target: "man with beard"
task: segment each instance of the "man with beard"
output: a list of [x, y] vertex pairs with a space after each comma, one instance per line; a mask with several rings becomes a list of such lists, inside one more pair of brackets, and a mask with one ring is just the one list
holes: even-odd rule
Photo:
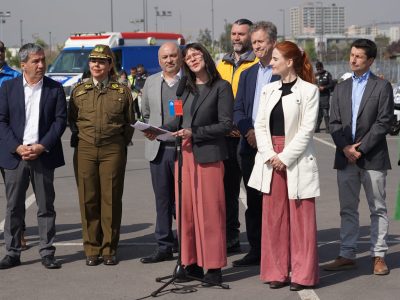
[[[226, 208], [226, 229], [227, 253], [240, 252], [239, 231], [240, 224], [238, 215], [239, 209], [238, 199], [240, 190], [241, 172], [237, 156], [237, 151], [240, 138], [240, 133], [236, 126], [226, 138], [229, 154], [229, 158], [224, 161], [225, 173], [224, 179]], [[233, 52], [226, 54], [218, 65], [217, 68], [222, 78], [231, 83], [234, 96], [236, 96], [240, 76], [241, 72], [247, 69], [258, 62], [251, 48], [250, 32], [250, 28], [253, 24], [249, 19], [240, 19], [234, 22], [231, 31], [231, 40]]]

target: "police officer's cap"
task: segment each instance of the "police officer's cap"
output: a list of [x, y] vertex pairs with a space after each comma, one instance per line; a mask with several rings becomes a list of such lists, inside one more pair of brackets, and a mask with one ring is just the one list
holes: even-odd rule
[[113, 59], [113, 54], [109, 46], [105, 45], [97, 44], [90, 53], [89, 55], [89, 59], [106, 59], [110, 61], [110, 63]]

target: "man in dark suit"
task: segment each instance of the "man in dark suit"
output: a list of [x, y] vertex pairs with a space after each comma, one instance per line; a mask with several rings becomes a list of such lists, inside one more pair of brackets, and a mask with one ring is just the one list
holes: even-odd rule
[[371, 225], [371, 255], [373, 259], [373, 274], [378, 275], [387, 275], [389, 271], [384, 259], [386, 252], [388, 248], [386, 242], [388, 231], [388, 222], [385, 191], [387, 170], [391, 168], [386, 138], [392, 120], [394, 107], [392, 86], [389, 82], [374, 75], [370, 70], [377, 53], [376, 43], [367, 39], [360, 39], [353, 42], [350, 55], [350, 66], [353, 72], [353, 76], [338, 85], [333, 93], [330, 120], [330, 131], [336, 146], [336, 150], [334, 167], [337, 171], [337, 177], [339, 193], [341, 224], [340, 236], [341, 244], [339, 256], [331, 263], [324, 265], [325, 270], [333, 271], [356, 268], [356, 246], [359, 233], [359, 217], [358, 210], [360, 189], [363, 184], [370, 211]]
[[[175, 213], [174, 206], [175, 201], [174, 184], [174, 167], [176, 154], [175, 145], [175, 137], [169, 141], [165, 141], [161, 142], [155, 139], [145, 139], [145, 157], [150, 163], [150, 169], [156, 205], [156, 221], [155, 236], [158, 246], [154, 253], [149, 256], [141, 258], [141, 263], [155, 263], [171, 259], [173, 258], [174, 236], [172, 230], [172, 221]], [[149, 77], [144, 85], [142, 99], [142, 111], [145, 121], [155, 126], [161, 126], [171, 121], [175, 118], [169, 114], [169, 101], [176, 98], [176, 94], [181, 76], [182, 57], [178, 45], [171, 42], [167, 42], [160, 47], [158, 54], [159, 63], [162, 71]]]
[[279, 79], [279, 76], [272, 75], [272, 70], [270, 64], [273, 47], [275, 46], [277, 38], [277, 31], [276, 27], [273, 23], [260, 21], [253, 25], [250, 30], [252, 47], [255, 55], [260, 61], [241, 73], [239, 84], [234, 106], [234, 122], [237, 126], [242, 136], [241, 141], [239, 154], [243, 178], [246, 189], [247, 199], [247, 208], [245, 214], [247, 236], [250, 246], [250, 251], [243, 258], [233, 262], [233, 267], [241, 267], [260, 264], [261, 245], [262, 193], [252, 188], [247, 185], [249, 179], [254, 165], [254, 161], [257, 150], [257, 146], [254, 129], [254, 124], [258, 109], [259, 100], [263, 87], [268, 83]]
[[65, 164], [61, 142], [61, 138], [66, 126], [66, 103], [64, 91], [60, 84], [44, 76], [46, 66], [44, 50], [40, 46], [30, 43], [21, 47], [19, 54], [23, 76], [5, 82], [0, 89], [0, 143], [0, 167], [4, 168], [5, 174], [5, 186], [7, 201], [7, 206], [4, 230], [4, 235], [6, 250], [6, 255], [0, 262], [0, 269], [6, 269], [20, 265], [21, 241], [22, 225], [25, 213], [25, 205], [26, 191], [31, 181], [33, 187], [38, 207], [37, 215], [39, 232], [39, 253], [42, 259], [42, 264], [49, 269], [56, 269], [62, 266], [54, 257], [55, 249], [53, 245], [55, 237], [55, 216], [54, 205], [55, 193], [53, 184], [54, 178], [54, 169]]

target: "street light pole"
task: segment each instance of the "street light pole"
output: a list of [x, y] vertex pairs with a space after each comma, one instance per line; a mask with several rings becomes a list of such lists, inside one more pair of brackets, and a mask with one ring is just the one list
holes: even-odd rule
[[279, 9], [280, 12], [282, 12], [283, 20], [283, 33], [282, 36], [284, 41], [285, 39], [285, 9]]
[[147, 9], [147, 0], [143, 0], [143, 29], [146, 33], [148, 30], [148, 26]]
[[158, 7], [156, 6], [154, 7], [156, 15], [155, 21], [155, 25], [156, 27], [155, 26], [155, 31], [158, 32], [158, 16], [160, 15], [158, 9]]
[[49, 32], [49, 57], [51, 57], [52, 53], [52, 43], [51, 32]]
[[212, 48], [214, 48], [214, 42], [215, 38], [214, 31], [214, 0], [211, 0], [211, 9], [212, 25]]
[[5, 20], [6, 17], [11, 17], [11, 12], [9, 11], [5, 11], [7, 12], [0, 11], [0, 24], [1, 28], [0, 32], [1, 36], [0, 34], [0, 41], [1, 39], [4, 43], [3, 38], [3, 27], [6, 21]]
[[113, 23], [113, 0], [111, 0], [111, 7], [110, 11], [111, 15], [111, 32], [115, 31], [114, 30]]
[[[319, 52], [319, 60], [322, 61], [323, 61], [324, 43], [324, 9], [323, 2], [321, 1], [314, 2], [320, 5], [320, 23], [321, 21], [320, 28], [321, 28], [320, 33], [320, 40], [318, 44]], [[317, 12], [315, 9], [315, 22], [316, 20]], [[316, 25], [317, 27], [317, 23], [316, 21]]]
[[23, 44], [23, 21], [21, 18], [20, 23], [20, 45], [22, 48]]

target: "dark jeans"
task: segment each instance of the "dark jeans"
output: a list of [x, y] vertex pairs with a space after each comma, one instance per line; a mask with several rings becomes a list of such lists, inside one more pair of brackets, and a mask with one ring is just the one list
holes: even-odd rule
[[261, 251], [261, 239], [262, 217], [262, 193], [252, 188], [247, 186], [254, 165], [255, 157], [257, 150], [255, 149], [251, 153], [241, 154], [241, 161], [242, 173], [247, 195], [247, 209], [245, 213], [246, 229], [248, 241], [250, 245], [250, 249], [249, 253], [255, 256], [260, 257]]
[[224, 179], [225, 196], [226, 206], [226, 238], [227, 246], [229, 247], [239, 241], [240, 226], [239, 219], [239, 201], [240, 185], [242, 176], [238, 160], [238, 145], [241, 138], [226, 137], [226, 139], [229, 157], [227, 160], [224, 160], [224, 166], [225, 170]]

